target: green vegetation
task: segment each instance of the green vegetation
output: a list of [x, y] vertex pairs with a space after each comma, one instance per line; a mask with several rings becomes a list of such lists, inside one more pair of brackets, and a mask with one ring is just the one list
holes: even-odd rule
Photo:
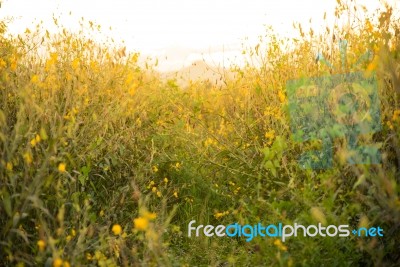
[[[297, 266], [395, 266], [400, 264], [400, 148], [400, 23], [392, 18], [392, 9], [387, 7], [378, 14], [378, 22], [365, 17], [352, 29], [332, 28], [338, 36], [344, 36], [350, 44], [348, 62], [353, 63], [369, 49], [375, 55], [353, 71], [377, 72], [381, 108], [382, 131], [364, 138], [381, 145], [382, 165], [350, 165], [346, 163], [345, 146], [341, 140], [335, 142], [334, 168], [316, 171], [299, 168], [298, 159], [302, 152], [319, 144], [294, 142], [290, 131], [285, 88], [287, 80], [302, 77], [322, 76], [333, 72], [326, 66], [315, 62], [313, 44], [324, 43], [329, 34], [318, 36], [311, 30], [307, 33], [300, 27], [301, 39], [282, 40], [271, 32], [257, 46], [243, 51], [259, 63], [231, 69], [236, 73], [234, 78], [226, 80], [222, 88], [195, 80], [185, 88], [180, 88], [174, 80], [163, 81], [149, 64], [145, 69], [138, 62], [138, 54], [128, 54], [122, 49], [99, 45], [87, 38], [77, 36], [64, 30], [54, 37], [39, 26], [16, 38], [6, 35], [6, 25], [2, 23], [0, 29], [0, 260], [6, 266]], [[273, 238], [256, 238], [249, 243], [243, 238], [187, 237], [187, 223], [194, 219], [199, 224], [263, 223], [348, 224], [355, 226], [379, 226], [384, 229], [385, 237], [356, 238], [352, 236], [344, 238], [301, 237], [291, 238], [283, 243]], [[329, 60], [340, 67], [340, 52], [333, 48]], [[349, 7], [338, 5], [337, 17], [344, 16]], [[88, 27], [95, 31], [102, 30], [91, 23]]]

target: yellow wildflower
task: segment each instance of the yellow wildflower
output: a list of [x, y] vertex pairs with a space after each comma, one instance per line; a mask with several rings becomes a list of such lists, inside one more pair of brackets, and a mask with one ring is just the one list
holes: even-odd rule
[[118, 224], [114, 224], [112, 228], [112, 233], [113, 231], [114, 235], [120, 235], [122, 231], [122, 227]]
[[77, 58], [73, 60], [72, 65], [73, 70], [76, 70], [78, 68], [79, 64], [79, 58]]
[[152, 165], [152, 169], [154, 173], [157, 173], [158, 171], [158, 167], [154, 165], [153, 167]]
[[149, 222], [147, 218], [139, 217], [135, 219], [134, 220], [134, 228], [141, 231], [144, 231], [148, 229]]
[[8, 171], [12, 171], [13, 169], [13, 164], [11, 162], [7, 162], [6, 167], [6, 168]]
[[31, 81], [33, 84], [37, 84], [39, 82], [39, 78], [38, 75], [34, 75], [31, 77]]
[[272, 142], [275, 137], [275, 130], [271, 130], [265, 133], [265, 137], [267, 140], [267, 144], [270, 145], [272, 144]]
[[274, 245], [278, 247], [279, 249], [283, 251], [287, 251], [287, 247], [284, 245], [283, 244], [280, 239], [276, 239], [274, 242]]
[[33, 163], [32, 162], [32, 155], [28, 152], [27, 152], [23, 154], [23, 156], [27, 164]]
[[8, 65], [7, 64], [3, 59], [0, 59], [0, 68], [4, 68]]
[[15, 58], [11, 63], [10, 67], [12, 71], [15, 71], [17, 68], [17, 61]]
[[175, 191], [173, 194], [174, 197], [177, 198], [178, 198], [178, 193]]
[[43, 240], [39, 240], [38, 242], [37, 240], [37, 245], [39, 249], [39, 251], [43, 252], [46, 246], [46, 242]]
[[165, 177], [164, 179], [164, 183], [167, 184], [168, 182], [168, 178]]
[[210, 146], [216, 146], [217, 144], [217, 142], [213, 139], [209, 137], [209, 138], [206, 139], [204, 143], [204, 145], [206, 148]]
[[66, 170], [66, 164], [64, 163], [60, 163], [58, 166], [58, 171], [62, 173], [64, 173]]
[[392, 120], [393, 122], [399, 119], [400, 117], [400, 110], [395, 110], [393, 113]]
[[365, 22], [366, 25], [365, 25], [368, 32], [371, 33], [373, 31], [373, 27], [370, 21], [370, 20], [367, 19]]
[[33, 138], [30, 142], [31, 146], [34, 147], [35, 147], [37, 143], [35, 138]]
[[377, 66], [378, 66], [379, 60], [380, 60], [378, 55], [376, 55], [372, 61], [367, 67], [367, 71], [372, 72], [370, 71], [376, 70]]
[[53, 267], [60, 267], [64, 264], [63, 263], [62, 259], [58, 258], [56, 258], [53, 262]]
[[152, 212], [147, 211], [143, 212], [143, 217], [149, 220], [154, 220], [157, 216], [157, 214], [153, 212]]
[[86, 253], [86, 259], [90, 261], [93, 259], [93, 255], [92, 257], [91, 253], [87, 252], [89, 253]]
[[152, 185], [155, 185], [155, 182], [154, 181], [150, 181], [149, 186], [148, 184], [147, 189], [149, 189], [154, 186]]
[[279, 91], [278, 94], [279, 99], [281, 103], [284, 103], [286, 100], [286, 95], [281, 91]]
[[229, 214], [229, 211], [224, 211], [226, 212], [218, 212], [214, 214], [214, 217], [217, 219], [219, 219]]
[[265, 136], [267, 139], [271, 139], [275, 137], [275, 132], [276, 131], [272, 130], [267, 132], [266, 131]]
[[387, 121], [386, 123], [388, 127], [392, 130], [394, 129], [394, 127], [392, 123], [390, 122], [392, 121]]

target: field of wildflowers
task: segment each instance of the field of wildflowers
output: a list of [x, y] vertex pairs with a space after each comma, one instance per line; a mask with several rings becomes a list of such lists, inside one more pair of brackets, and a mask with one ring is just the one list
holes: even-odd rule
[[[102, 31], [101, 27], [91, 22], [82, 21], [82, 31], [80, 37], [61, 28], [58, 35], [52, 35], [40, 25], [27, 29], [22, 36], [8, 36], [6, 22], [1, 22], [0, 31], [0, 265], [11, 266], [330, 266], [400, 266], [400, 22], [393, 17], [394, 10], [387, 6], [371, 18], [362, 15], [352, 29], [333, 26], [320, 36], [297, 25], [301, 39], [282, 39], [270, 31], [256, 47], [246, 48], [243, 52], [249, 60], [245, 67], [232, 67], [234, 78], [225, 80], [223, 87], [194, 80], [183, 88], [173, 79], [163, 80], [150, 64], [140, 65], [137, 53], [129, 53], [114, 43], [100, 45], [84, 34], [93, 31]], [[302, 152], [321, 145], [317, 142], [297, 142], [291, 132], [286, 86], [287, 80], [335, 74], [344, 71], [374, 72], [377, 76], [380, 105], [381, 131], [362, 137], [378, 144], [382, 159], [380, 164], [351, 165], [346, 162], [345, 142], [339, 139], [334, 142], [333, 168], [321, 170], [303, 169], [297, 161]], [[350, 224], [354, 226], [381, 226], [385, 233], [384, 237], [313, 238], [300, 236], [283, 242], [274, 238], [256, 238], [248, 243], [242, 238], [187, 237], [187, 223], [194, 219], [200, 224], [227, 225], [234, 222], [254, 224], [261, 221], [312, 224]], [[370, 56], [352, 69], [333, 68], [315, 60], [314, 44], [325, 44], [331, 30], [349, 42], [347, 60], [349, 67], [368, 51], [372, 51]], [[340, 53], [334, 42], [331, 47], [321, 52], [334, 66], [340, 66]], [[336, 17], [345, 17], [350, 8], [362, 13], [362, 7], [351, 7], [338, 3]]]

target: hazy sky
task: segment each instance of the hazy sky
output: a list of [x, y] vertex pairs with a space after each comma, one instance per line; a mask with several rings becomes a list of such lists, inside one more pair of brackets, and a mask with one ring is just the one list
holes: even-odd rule
[[[161, 69], [177, 68], [192, 61], [205, 57], [220, 63], [223, 57], [227, 59], [240, 54], [241, 46], [245, 37], [252, 40], [265, 32], [265, 25], [272, 25], [278, 33], [288, 35], [293, 34], [292, 23], [295, 21], [308, 24], [308, 20], [312, 18], [314, 27], [322, 26], [324, 12], [328, 11], [328, 19], [333, 14], [336, 0], [265, 0], [261, 1], [251, 0], [242, 1], [234, 0], [118, 0], [32, 0], [3, 0], [0, 17], [15, 17], [8, 30], [13, 33], [21, 33], [28, 27], [35, 25], [35, 21], [43, 20], [45, 25], [52, 25], [52, 15], [61, 16], [61, 23], [71, 29], [76, 29], [78, 20], [83, 17], [87, 20], [92, 20], [102, 25], [103, 29], [107, 29], [112, 26], [112, 31], [105, 30], [104, 34], [110, 35], [117, 40], [125, 40], [128, 49], [141, 51], [145, 55], [158, 56], [161, 60]], [[379, 0], [357, 1], [371, 9], [378, 7]], [[162, 60], [168, 55], [168, 61]]]

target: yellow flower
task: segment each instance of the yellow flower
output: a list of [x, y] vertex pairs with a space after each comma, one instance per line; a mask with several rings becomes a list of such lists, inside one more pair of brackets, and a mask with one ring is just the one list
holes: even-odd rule
[[152, 187], [152, 192], [156, 193], [157, 191], [157, 187]]
[[265, 137], [268, 139], [270, 139], [274, 138], [275, 134], [275, 132], [276, 131], [273, 130], [269, 131], [265, 133]]
[[18, 60], [14, 59], [11, 64], [10, 67], [12, 71], [15, 71], [17, 68], [17, 61]]
[[370, 33], [373, 31], [373, 27], [370, 21], [367, 19], [366, 22], [365, 21], [367, 31]]
[[216, 219], [222, 218], [220, 217], [223, 217], [223, 213], [221, 212], [216, 213], [214, 216]]
[[25, 152], [23, 156], [27, 164], [33, 163], [32, 162], [32, 157], [30, 153], [29, 152]]
[[31, 140], [30, 143], [32, 147], [35, 147], [37, 143], [35, 138]]
[[7, 64], [3, 59], [0, 59], [0, 68], [4, 68], [8, 65]]
[[393, 122], [399, 119], [400, 117], [400, 110], [395, 110], [393, 113], [392, 120]]
[[150, 189], [154, 184], [155, 186], [155, 182], [154, 181], [150, 181], [149, 186], [148, 184], [147, 189]]
[[226, 212], [218, 212], [214, 214], [214, 217], [217, 219], [219, 219], [229, 214], [229, 211], [224, 211]]
[[53, 262], [53, 267], [61, 267], [63, 265], [63, 261], [59, 258], [56, 258]]
[[387, 121], [386, 123], [388, 127], [392, 130], [394, 129], [394, 127], [392, 123], [390, 122], [392, 121]]
[[280, 239], [276, 239], [274, 242], [274, 245], [278, 247], [279, 249], [283, 251], [287, 251], [287, 247], [284, 245], [283, 244]]
[[209, 138], [206, 139], [204, 143], [204, 145], [206, 148], [210, 146], [216, 146], [217, 144], [217, 142], [213, 139], [209, 137]]
[[79, 64], [79, 58], [77, 58], [73, 60], [72, 65], [73, 70], [76, 70], [78, 68]]
[[13, 164], [11, 162], [7, 162], [6, 167], [6, 168], [8, 171], [12, 171], [13, 167]]
[[237, 187], [234, 191], [234, 193], [236, 196], [239, 192], [241, 188], [242, 187]]
[[139, 217], [135, 219], [134, 220], [134, 228], [141, 231], [144, 231], [148, 229], [149, 222], [147, 218]]
[[286, 101], [286, 97], [284, 93], [280, 91], [279, 90], [278, 95], [279, 99], [281, 103], [284, 103]]
[[267, 144], [270, 145], [271, 145], [273, 140], [275, 136], [275, 130], [271, 130], [265, 133], [265, 137], [267, 140]]
[[34, 75], [31, 77], [31, 81], [33, 84], [37, 84], [39, 82], [39, 78], [38, 75]]
[[160, 191], [156, 191], [158, 192], [156, 193], [159, 198], [163, 195], [162, 194]]
[[371, 72], [372, 71], [376, 69], [378, 65], [379, 61], [380, 60], [378, 55], [376, 55], [372, 61], [367, 67], [367, 71]]
[[157, 214], [153, 212], [152, 212], [147, 211], [143, 212], [143, 217], [149, 220], [154, 220], [157, 216]]
[[86, 259], [90, 261], [91, 260], [93, 259], [93, 255], [92, 257], [91, 253], [87, 252], [89, 253], [86, 253]]
[[154, 173], [158, 172], [158, 167], [154, 165], [153, 167], [152, 165], [152, 169]]
[[64, 173], [66, 170], [66, 164], [64, 163], [60, 163], [58, 166], [58, 171], [62, 173]]
[[167, 184], [168, 182], [168, 178], [165, 177], [164, 179], [164, 183]]
[[118, 224], [114, 224], [112, 228], [112, 233], [113, 231], [114, 235], [120, 235], [122, 231], [122, 227]]
[[175, 191], [173, 194], [174, 197], [177, 198], [178, 198], [178, 193]]
[[46, 246], [46, 242], [43, 240], [39, 240], [38, 242], [37, 240], [37, 245], [39, 249], [39, 251], [43, 252]]

